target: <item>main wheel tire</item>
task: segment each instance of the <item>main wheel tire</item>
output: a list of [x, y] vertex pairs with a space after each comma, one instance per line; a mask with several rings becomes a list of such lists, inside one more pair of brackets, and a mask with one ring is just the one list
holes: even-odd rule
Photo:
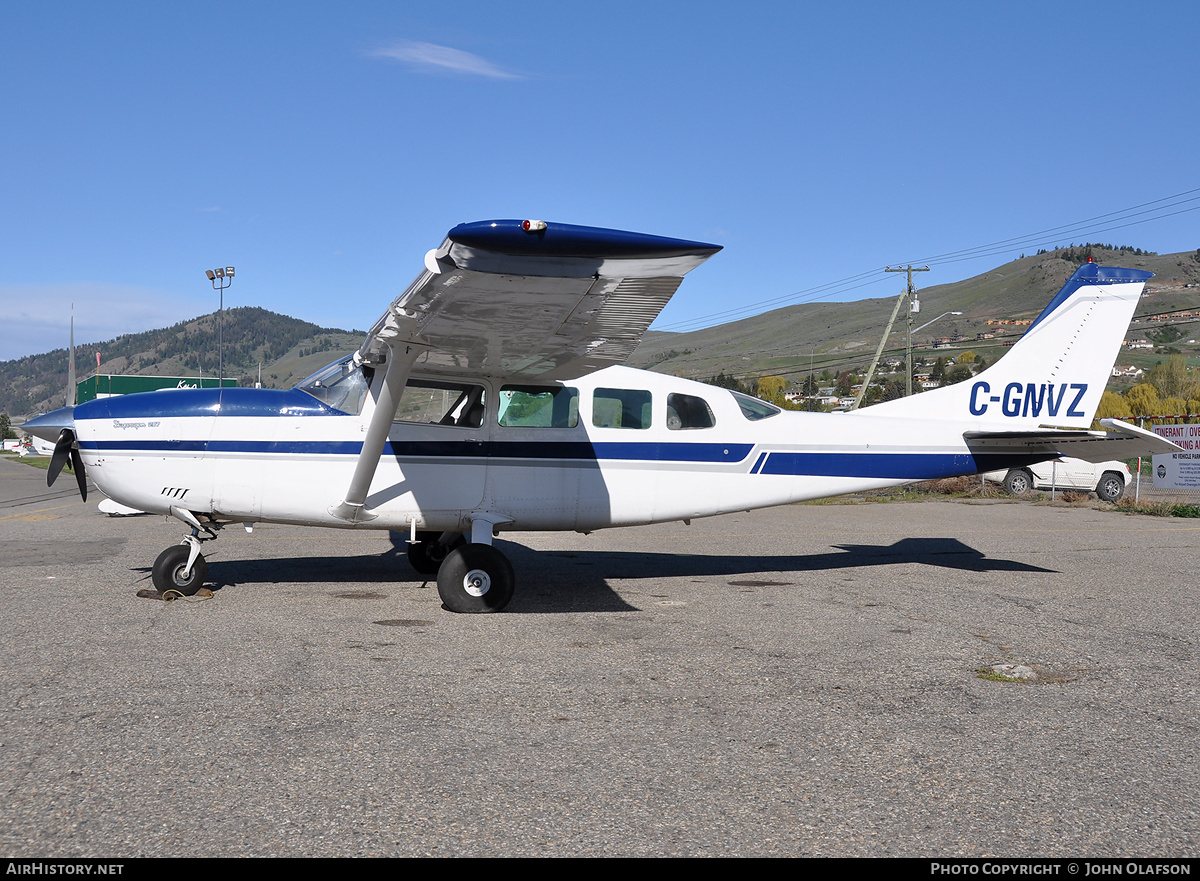
[[501, 611], [513, 597], [515, 577], [511, 564], [502, 553], [488, 544], [465, 544], [452, 550], [446, 557], [438, 571], [438, 590], [446, 609], [460, 613], [488, 613]]
[[1010, 494], [1016, 496], [1021, 496], [1027, 493], [1033, 487], [1033, 479], [1031, 473], [1024, 469], [1014, 469], [1007, 473], [1004, 482], [1004, 488]]
[[442, 544], [438, 541], [444, 533], [433, 531], [418, 531], [417, 536], [417, 542], [408, 544], [407, 554], [410, 564], [417, 573], [424, 575], [433, 575], [438, 572], [441, 564], [452, 549], [460, 546], [465, 542], [461, 535], [449, 546]]
[[174, 591], [186, 596], [193, 596], [203, 585], [207, 572], [207, 565], [202, 555], [197, 557], [188, 578], [184, 578], [184, 573], [190, 553], [190, 547], [185, 544], [170, 547], [163, 551], [155, 561], [152, 572], [152, 582], [159, 592]]
[[1100, 500], [1113, 503], [1119, 500], [1123, 495], [1125, 483], [1122, 477], [1117, 472], [1104, 472], [1096, 488], [1096, 494]]

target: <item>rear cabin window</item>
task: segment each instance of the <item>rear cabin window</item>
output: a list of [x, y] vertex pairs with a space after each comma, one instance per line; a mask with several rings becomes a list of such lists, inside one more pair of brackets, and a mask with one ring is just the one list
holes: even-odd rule
[[696, 396], [681, 394], [670, 394], [667, 399], [667, 411], [666, 424], [668, 429], [673, 430], [707, 429], [715, 426], [715, 418], [705, 399]]
[[503, 427], [542, 428], [573, 428], [579, 425], [579, 393], [577, 389], [565, 387], [504, 386], [500, 391], [498, 424]]
[[482, 426], [485, 412], [485, 391], [482, 386], [448, 382], [415, 379], [408, 382], [401, 397], [394, 421], [475, 428]]
[[731, 392], [743, 414], [749, 421], [756, 421], [774, 416], [781, 412], [780, 408], [756, 398], [736, 392]]
[[647, 429], [651, 426], [651, 415], [652, 395], [646, 390], [615, 389], [601, 388], [594, 391], [593, 398], [592, 425], [600, 428]]

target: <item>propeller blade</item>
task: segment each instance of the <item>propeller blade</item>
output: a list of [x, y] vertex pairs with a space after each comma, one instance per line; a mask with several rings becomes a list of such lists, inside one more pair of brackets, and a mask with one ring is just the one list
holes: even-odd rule
[[52, 486], [58, 477], [66, 463], [74, 442], [74, 435], [69, 429], [63, 429], [55, 446], [47, 472], [47, 486]]
[[87, 485], [85, 472], [83, 462], [80, 454], [77, 449], [71, 448], [70, 453], [71, 461], [75, 476], [81, 495], [82, 501], [86, 502], [87, 498]]

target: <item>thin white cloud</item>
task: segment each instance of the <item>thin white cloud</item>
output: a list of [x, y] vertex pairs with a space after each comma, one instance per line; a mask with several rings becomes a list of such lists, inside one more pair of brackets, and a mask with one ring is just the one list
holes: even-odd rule
[[111, 340], [119, 335], [167, 327], [215, 308], [208, 309], [202, 304], [157, 289], [85, 282], [56, 285], [0, 286], [0, 360], [9, 360], [66, 347], [69, 341], [71, 308], [74, 303], [75, 342], [81, 345]]
[[369, 57], [385, 58], [404, 62], [427, 72], [460, 74], [495, 79], [524, 79], [521, 75], [506, 70], [479, 56], [461, 50], [429, 43], [414, 41], [401, 41], [388, 47], [368, 52]]

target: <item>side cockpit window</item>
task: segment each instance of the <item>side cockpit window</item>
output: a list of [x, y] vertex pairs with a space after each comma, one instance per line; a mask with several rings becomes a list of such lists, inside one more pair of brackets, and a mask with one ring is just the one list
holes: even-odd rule
[[643, 430], [650, 428], [652, 420], [651, 413], [652, 397], [650, 392], [645, 390], [598, 388], [593, 394], [592, 425], [601, 428], [617, 428]]
[[410, 379], [403, 392], [393, 421], [400, 422], [474, 428], [482, 427], [486, 408], [485, 391], [482, 386], [436, 380]]
[[562, 386], [554, 387], [505, 386], [500, 390], [498, 424], [503, 427], [540, 428], [575, 428], [579, 421], [579, 393], [577, 389]]
[[669, 394], [667, 400], [667, 413], [666, 424], [668, 429], [673, 430], [707, 429], [715, 426], [715, 418], [710, 407], [704, 399], [696, 396], [681, 394]]

